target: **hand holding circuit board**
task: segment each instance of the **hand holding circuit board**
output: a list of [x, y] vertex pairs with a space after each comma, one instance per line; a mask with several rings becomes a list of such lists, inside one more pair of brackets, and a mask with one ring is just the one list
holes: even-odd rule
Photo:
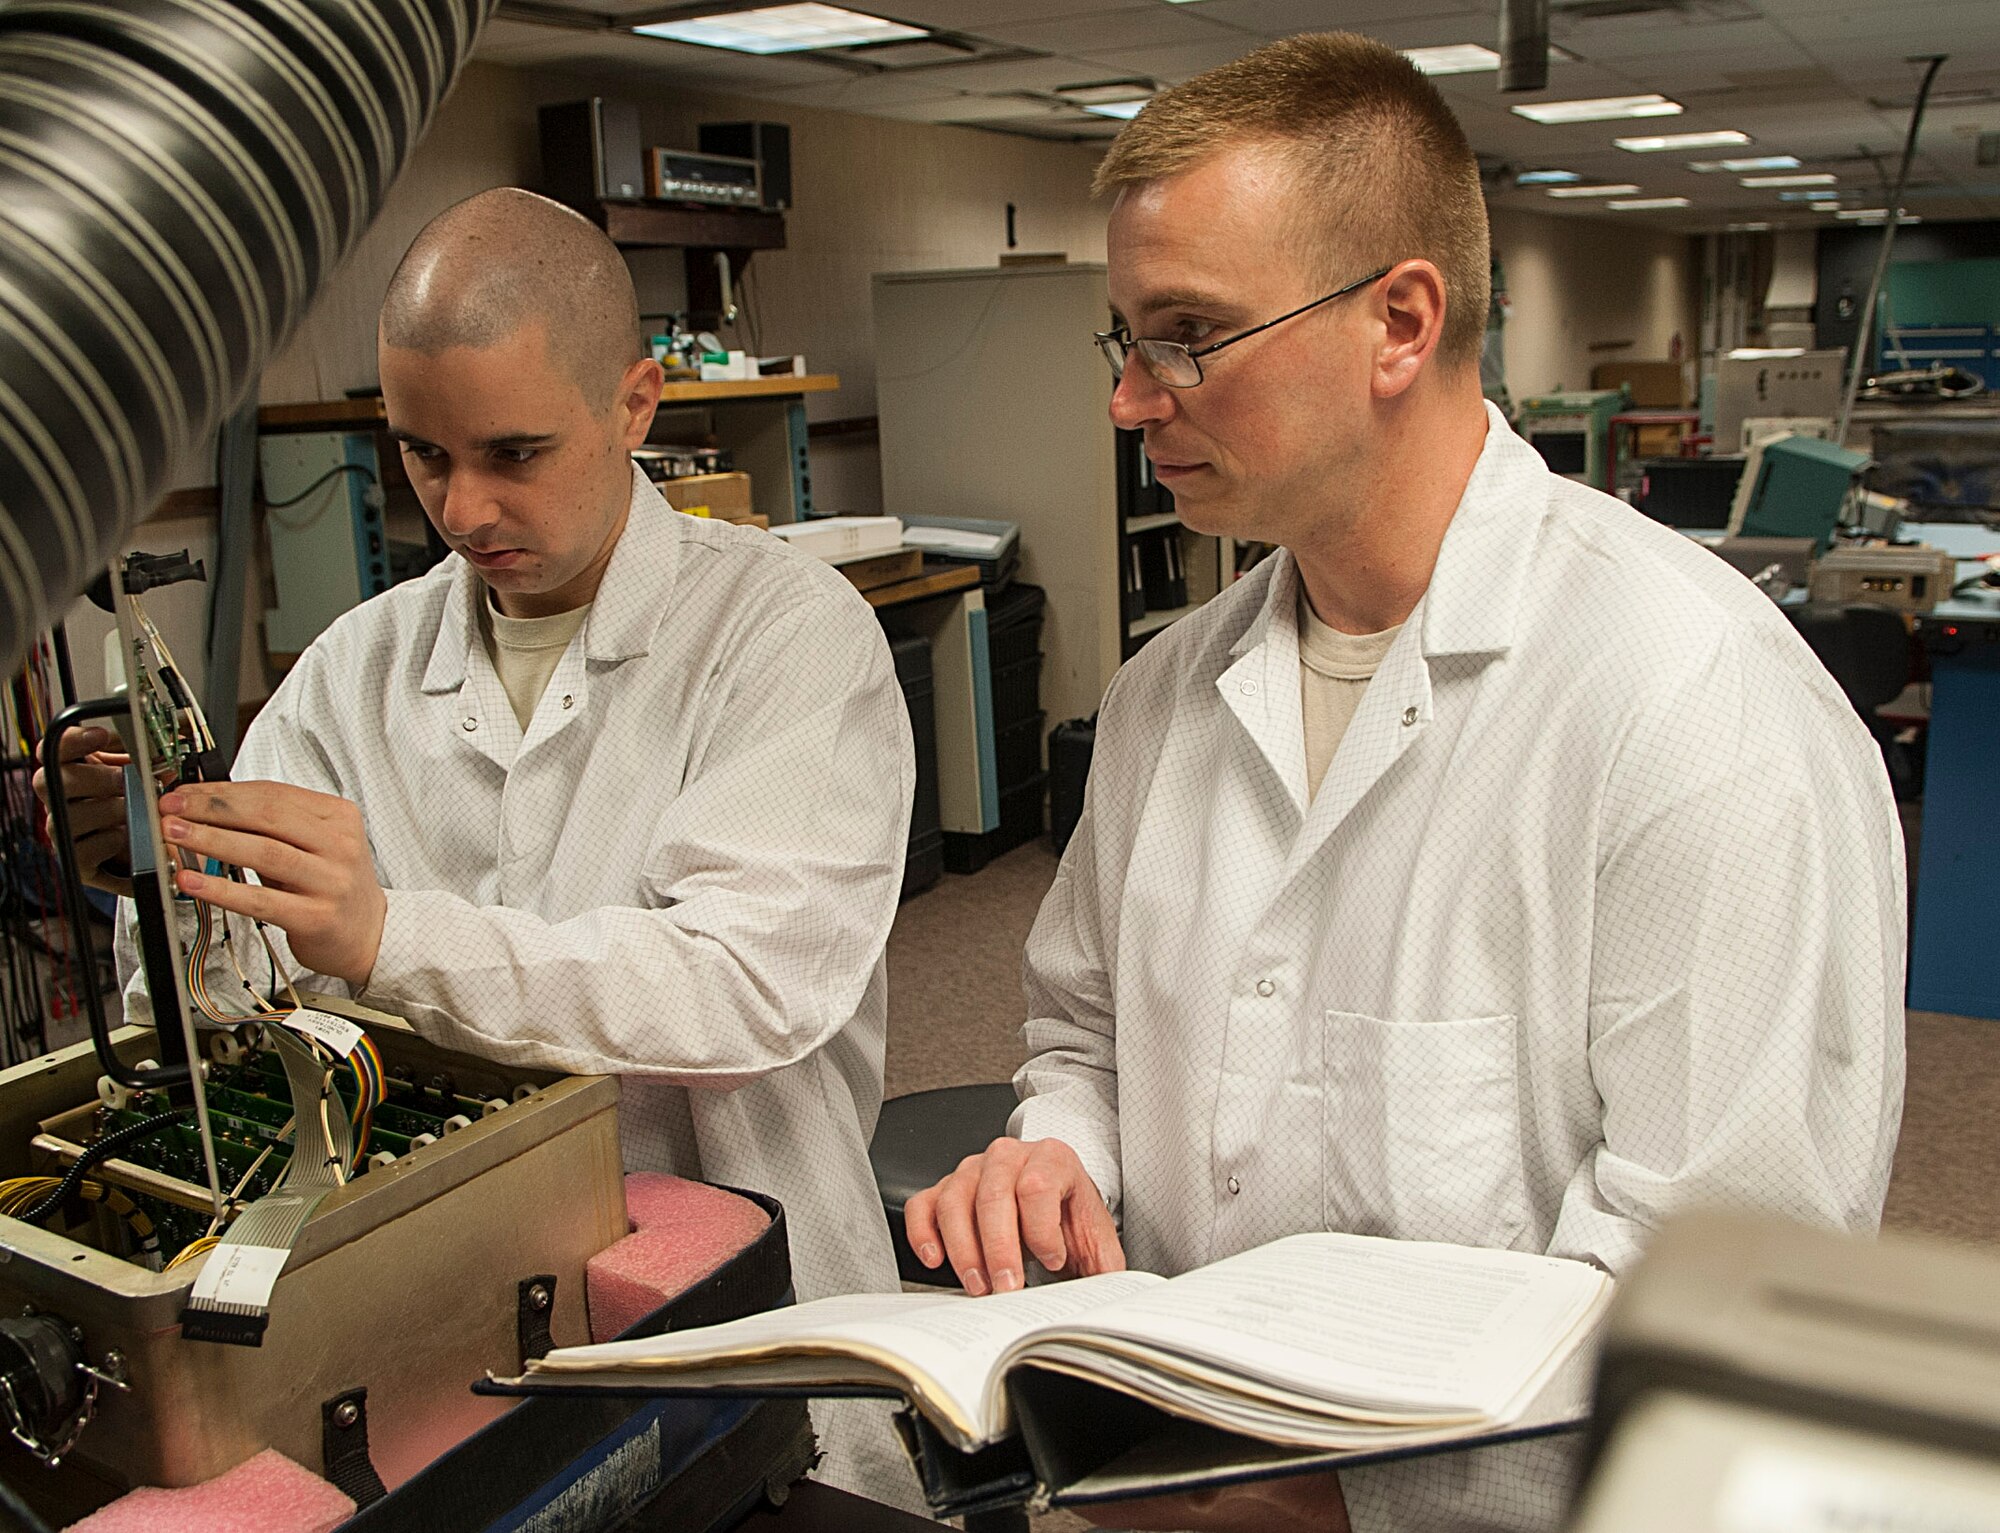
[[[131, 886], [123, 768], [130, 758], [118, 750], [119, 738], [106, 728], [70, 728], [61, 743], [63, 789], [69, 804], [71, 830], [80, 876], [85, 884], [116, 895], [130, 896]], [[34, 790], [46, 805], [48, 789], [40, 770], [33, 777]]]
[[360, 810], [345, 799], [275, 782], [187, 783], [160, 800], [163, 834], [172, 848], [255, 872], [261, 883], [238, 882], [183, 868], [175, 877], [178, 891], [221, 908], [283, 929], [294, 957], [304, 967], [363, 989], [376, 961], [386, 912], [386, 897], [378, 881]]

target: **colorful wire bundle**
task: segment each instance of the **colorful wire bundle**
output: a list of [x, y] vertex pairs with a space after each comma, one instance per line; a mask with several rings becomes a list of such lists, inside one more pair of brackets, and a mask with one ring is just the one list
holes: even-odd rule
[[354, 1164], [359, 1165], [366, 1151], [372, 1127], [373, 1112], [383, 1099], [385, 1092], [385, 1071], [381, 1057], [373, 1041], [364, 1033], [347, 1061], [356, 1084], [355, 1101], [349, 1117], [354, 1130]]

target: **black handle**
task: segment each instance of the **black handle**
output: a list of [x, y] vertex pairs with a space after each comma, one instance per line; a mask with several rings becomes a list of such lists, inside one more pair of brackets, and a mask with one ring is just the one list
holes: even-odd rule
[[122, 696], [78, 702], [52, 717], [40, 744], [51, 832], [64, 882], [64, 899], [80, 967], [91, 1041], [104, 1071], [114, 1082], [137, 1091], [185, 1085], [192, 1079], [188, 1065], [172, 1065], [151, 1069], [127, 1068], [113, 1048], [97, 981], [96, 961], [90, 932], [82, 880], [76, 860], [62, 775], [61, 740], [70, 728], [87, 721], [124, 716], [129, 706]]

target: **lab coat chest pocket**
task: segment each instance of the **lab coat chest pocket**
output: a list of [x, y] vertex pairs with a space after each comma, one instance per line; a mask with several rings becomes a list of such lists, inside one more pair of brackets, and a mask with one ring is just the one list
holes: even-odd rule
[[1517, 1018], [1508, 1015], [1459, 1020], [1390, 1022], [1362, 1014], [1328, 1011], [1324, 1030], [1326, 1223], [1329, 1228], [1410, 1239], [1508, 1248], [1528, 1226], [1517, 1073]]

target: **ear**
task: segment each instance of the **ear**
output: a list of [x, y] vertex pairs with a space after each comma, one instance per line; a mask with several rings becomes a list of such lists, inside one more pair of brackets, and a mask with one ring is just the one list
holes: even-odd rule
[[1419, 377], [1435, 351], [1442, 334], [1447, 302], [1443, 278], [1437, 267], [1428, 260], [1414, 259], [1397, 264], [1376, 288], [1376, 307], [1384, 328], [1372, 371], [1372, 392], [1379, 398], [1395, 397], [1409, 388]]
[[664, 381], [663, 368], [649, 356], [635, 361], [627, 367], [620, 380], [615, 397], [624, 450], [629, 452], [645, 443], [659, 403]]

